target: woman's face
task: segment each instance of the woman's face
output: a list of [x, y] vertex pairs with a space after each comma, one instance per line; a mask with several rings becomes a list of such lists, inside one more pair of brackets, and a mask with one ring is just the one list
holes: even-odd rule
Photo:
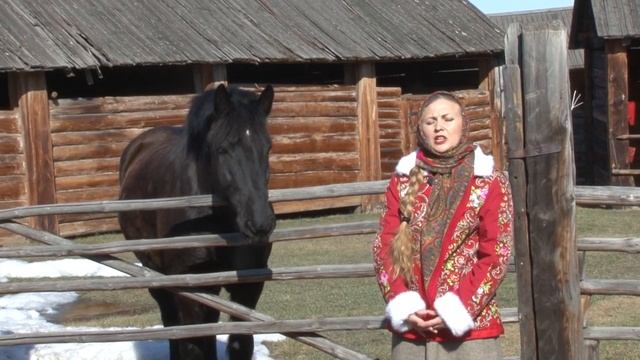
[[419, 122], [419, 130], [423, 138], [428, 144], [432, 150], [438, 153], [443, 153], [453, 148], [459, 144], [461, 140], [463, 132], [463, 120], [460, 106], [456, 103], [446, 99], [437, 99], [425, 108]]

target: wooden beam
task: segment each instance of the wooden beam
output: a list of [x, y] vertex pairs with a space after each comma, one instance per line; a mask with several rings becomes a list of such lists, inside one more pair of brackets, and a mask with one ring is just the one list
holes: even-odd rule
[[[50, 128], [49, 107], [47, 88], [44, 72], [29, 72], [27, 73], [9, 73], [9, 92], [11, 105], [17, 110], [22, 129], [23, 146], [27, 176], [27, 183], [26, 185], [29, 205], [56, 204], [56, 195], [53, 159], [53, 151]], [[54, 215], [36, 217], [32, 223], [37, 228], [54, 233], [58, 233], [58, 223]]]
[[[627, 105], [629, 96], [628, 87], [628, 65], [627, 50], [621, 40], [616, 39], [605, 41], [605, 49], [607, 60], [607, 75], [608, 82], [607, 86], [608, 122], [609, 159], [612, 172], [616, 170], [629, 169], [630, 165], [628, 158], [629, 140], [616, 139], [619, 136], [629, 134], [629, 128], [627, 118]], [[632, 176], [615, 176], [611, 178], [611, 185], [626, 186], [634, 186], [634, 180]]]
[[527, 204], [533, 280], [533, 292], [539, 359], [581, 359], [583, 347], [580, 299], [579, 274], [575, 235], [575, 201], [574, 194], [575, 174], [572, 142], [568, 61], [566, 29], [555, 23], [524, 31], [522, 35], [522, 67], [525, 145], [529, 149], [561, 149], [557, 151], [544, 151], [535, 154], [529, 153], [525, 160], [527, 172]]
[[[356, 77], [358, 82], [356, 86], [357, 108], [357, 116], [360, 162], [360, 181], [381, 180], [381, 171], [378, 118], [375, 64], [370, 62], [365, 63], [360, 63], [356, 65]], [[375, 198], [368, 197], [363, 199], [363, 210], [370, 211], [375, 204]]]

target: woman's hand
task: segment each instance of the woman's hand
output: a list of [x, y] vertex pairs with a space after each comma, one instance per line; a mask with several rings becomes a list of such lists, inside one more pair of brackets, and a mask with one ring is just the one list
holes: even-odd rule
[[420, 310], [409, 316], [406, 321], [407, 325], [411, 328], [425, 336], [428, 331], [436, 335], [440, 329], [444, 329], [446, 325], [443, 321], [437, 314], [434, 310], [430, 310], [424, 309], [425, 310]]

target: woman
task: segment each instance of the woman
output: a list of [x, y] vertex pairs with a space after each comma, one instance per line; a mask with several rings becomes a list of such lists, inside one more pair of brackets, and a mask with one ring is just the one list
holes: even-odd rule
[[461, 102], [451, 93], [437, 92], [428, 97], [421, 107], [417, 132], [420, 149], [400, 159], [386, 192], [386, 209], [381, 219], [381, 229], [373, 247], [377, 279], [387, 305], [385, 313], [393, 333], [392, 344], [392, 359], [459, 359], [501, 359], [500, 345], [496, 338], [504, 332], [494, 296], [498, 286], [505, 275], [512, 242], [512, 205], [508, 177], [502, 172], [494, 169], [492, 157], [485, 154], [468, 140], [468, 122], [464, 120], [464, 109]]

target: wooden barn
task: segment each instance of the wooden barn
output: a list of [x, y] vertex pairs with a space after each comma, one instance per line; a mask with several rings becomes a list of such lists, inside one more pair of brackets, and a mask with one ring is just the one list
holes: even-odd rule
[[[121, 151], [134, 136], [155, 125], [181, 125], [193, 95], [214, 81], [256, 89], [267, 83], [275, 84], [276, 96], [269, 127], [273, 140], [270, 188], [287, 188], [387, 178], [398, 158], [412, 148], [412, 116], [423, 95], [436, 89], [456, 90], [466, 103], [473, 122], [473, 137], [488, 149], [499, 149], [501, 134], [493, 92], [493, 70], [502, 55], [503, 35], [500, 29], [467, 1], [455, 0], [389, 2], [385, 0], [357, 1], [332, 0], [268, 1], [247, 0], [229, 1], [151, 1], [99, 0], [90, 2], [61, 0], [8, 0], [0, 3], [0, 148], [0, 209], [42, 204], [108, 200], [118, 198], [117, 168]], [[118, 230], [116, 218], [112, 215], [72, 215], [29, 219], [38, 227], [67, 236]], [[363, 197], [350, 197], [279, 205], [278, 212], [362, 205]]]
[[[524, 27], [533, 26], [555, 22], [562, 24], [565, 28], [568, 35], [571, 30], [571, 24], [573, 12], [573, 7], [563, 7], [550, 9], [492, 14], [488, 15], [490, 19], [506, 32], [510, 24], [517, 23]], [[576, 169], [576, 180], [577, 184], [582, 185], [594, 183], [591, 177], [591, 166], [588, 157], [589, 145], [587, 139], [584, 112], [584, 106], [580, 105], [573, 109], [572, 115], [574, 142], [574, 149]], [[568, 52], [567, 62], [569, 67], [570, 87], [572, 95], [576, 97], [577, 103], [583, 102], [585, 92], [584, 57], [584, 51], [581, 49], [570, 49]]]
[[570, 48], [584, 48], [585, 68], [584, 76], [585, 92], [584, 110], [585, 114], [585, 125], [588, 132], [590, 152], [588, 156], [594, 184], [603, 185], [619, 185], [632, 186], [640, 180], [640, 129], [638, 111], [638, 104], [640, 100], [640, 0], [611, 0], [605, 1], [575, 0], [570, 40]]

